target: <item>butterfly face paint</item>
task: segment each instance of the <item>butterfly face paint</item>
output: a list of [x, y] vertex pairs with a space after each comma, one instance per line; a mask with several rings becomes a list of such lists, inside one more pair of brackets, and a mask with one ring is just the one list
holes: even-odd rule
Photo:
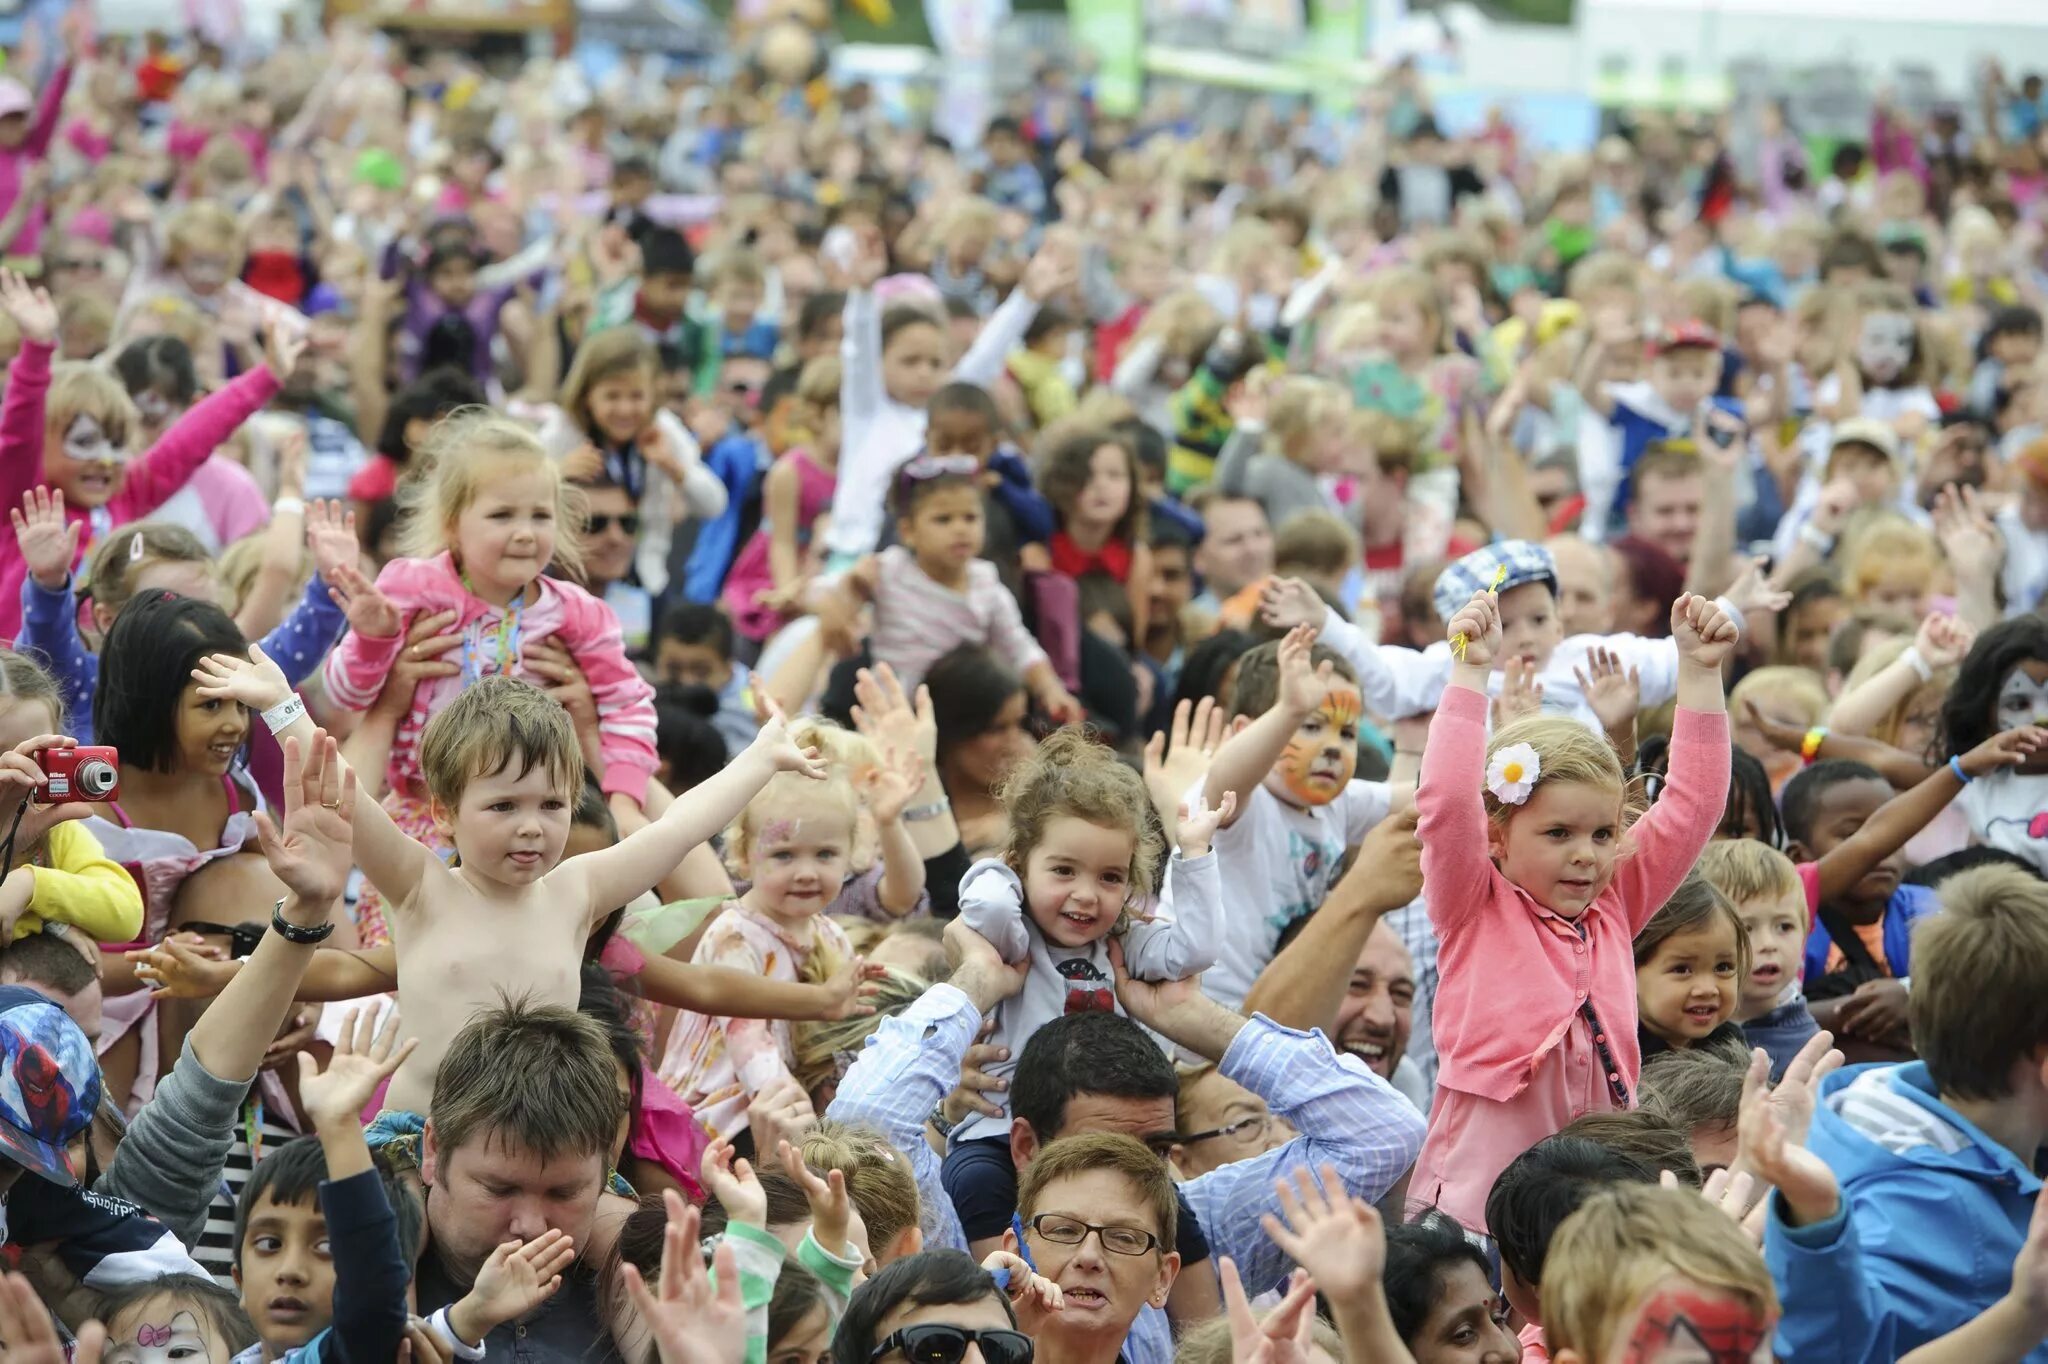
[[111, 463], [126, 460], [125, 451], [109, 439], [99, 422], [91, 416], [79, 415], [67, 429], [61, 445], [66, 458], [82, 463]]
[[1621, 1349], [1611, 1357], [1619, 1364], [1769, 1364], [1769, 1333], [1773, 1325], [1768, 1314], [1752, 1303], [1730, 1293], [1702, 1289], [1675, 1278], [1653, 1290], [1637, 1312], [1634, 1327]]
[[1906, 314], [1893, 312], [1872, 312], [1863, 318], [1856, 351], [1859, 367], [1866, 378], [1882, 384], [1889, 384], [1900, 376], [1912, 359], [1915, 340], [1914, 320]]
[[1996, 703], [1995, 724], [2000, 733], [2048, 722], [2048, 662], [2028, 660], [2016, 666], [2002, 683]]
[[191, 1310], [170, 1310], [172, 1303], [160, 1298], [140, 1305], [139, 1318], [132, 1327], [127, 1322], [109, 1323], [111, 1338], [118, 1329], [119, 1336], [109, 1340], [104, 1357], [106, 1364], [196, 1364], [225, 1357], [225, 1350], [215, 1350], [210, 1331]]
[[1357, 758], [1357, 730], [1363, 706], [1358, 691], [1341, 686], [1333, 689], [1314, 713], [1301, 723], [1283, 752], [1276, 774], [1285, 795], [1298, 805], [1315, 806], [1327, 804], [1341, 794], [1355, 773]]

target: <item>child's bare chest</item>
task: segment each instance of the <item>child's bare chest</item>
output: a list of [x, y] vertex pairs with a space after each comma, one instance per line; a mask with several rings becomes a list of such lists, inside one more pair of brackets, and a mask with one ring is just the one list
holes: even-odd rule
[[436, 897], [431, 887], [424, 890], [425, 903], [393, 927], [398, 952], [401, 990], [416, 999], [420, 992], [468, 1002], [525, 994], [534, 1002], [574, 1006], [580, 993], [580, 973], [586, 935], [581, 917], [571, 908], [536, 894], [513, 904], [492, 904], [470, 894]]

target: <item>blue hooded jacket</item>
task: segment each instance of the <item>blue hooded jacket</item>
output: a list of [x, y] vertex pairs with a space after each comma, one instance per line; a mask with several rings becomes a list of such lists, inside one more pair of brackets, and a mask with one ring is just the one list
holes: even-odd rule
[[[1774, 1343], [1777, 1357], [1805, 1364], [1886, 1364], [1972, 1320], [2006, 1294], [2042, 1180], [2024, 1163], [1939, 1100], [1925, 1063], [1848, 1067], [1825, 1079], [1807, 1146], [1834, 1171], [1842, 1187], [1842, 1204], [1833, 1218], [1806, 1227], [1789, 1227], [1778, 1195], [1772, 1194], [1764, 1253], [1786, 1311]], [[1844, 1097], [1867, 1076], [1878, 1089], [1858, 1091], [1883, 1106], [1873, 1116], [1870, 1104], [1852, 1105], [1861, 1122], [1844, 1118]], [[2048, 1364], [2048, 1343], [2024, 1356], [2032, 1364]], [[1870, 1130], [1874, 1124], [1890, 1129], [1884, 1142]], [[1930, 1131], [1945, 1140], [1924, 1140]]]

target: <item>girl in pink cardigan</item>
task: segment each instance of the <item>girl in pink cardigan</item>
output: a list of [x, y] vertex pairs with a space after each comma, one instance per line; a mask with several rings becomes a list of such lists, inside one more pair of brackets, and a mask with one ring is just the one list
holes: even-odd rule
[[1413, 1204], [1440, 1207], [1472, 1232], [1485, 1233], [1485, 1197], [1511, 1159], [1584, 1113], [1633, 1107], [1639, 1070], [1633, 938], [1684, 878], [1722, 820], [1730, 768], [1730, 742], [1720, 668], [1738, 638], [1734, 624], [1712, 600], [1687, 594], [1674, 603], [1671, 620], [1681, 659], [1668, 789], [1650, 811], [1628, 824], [1622, 766], [1604, 739], [1568, 717], [1536, 717], [1504, 727], [1487, 743], [1487, 674], [1501, 645], [1501, 620], [1495, 595], [1482, 591], [1449, 622], [1448, 632], [1465, 650], [1429, 728], [1417, 794], [1425, 901], [1440, 942], [1440, 983], [1431, 1022], [1442, 1063], [1427, 1138], [1410, 1183]]
[[[0, 304], [22, 331], [22, 349], [9, 367], [5, 396], [0, 401], [0, 506], [20, 507], [24, 493], [40, 485], [61, 492], [66, 518], [82, 527], [74, 545], [74, 569], [115, 528], [148, 517], [173, 496], [244, 421], [268, 403], [297, 364], [307, 345], [302, 334], [275, 328], [266, 335], [268, 364], [245, 374], [191, 408], [141, 455], [130, 455], [142, 422], [121, 381], [105, 368], [79, 363], [52, 367], [58, 315], [46, 292], [31, 288], [11, 272], [0, 272]], [[22, 624], [22, 586], [27, 570], [14, 537], [0, 537], [0, 639], [14, 640]]]
[[[617, 617], [603, 602], [572, 582], [543, 575], [551, 562], [574, 570], [582, 552], [571, 492], [536, 437], [525, 426], [479, 408], [441, 422], [423, 453], [426, 472], [404, 495], [408, 504], [402, 531], [407, 555], [387, 562], [376, 585], [400, 610], [400, 628], [387, 638], [348, 632], [329, 657], [324, 674], [328, 698], [341, 707], [364, 711], [377, 699], [418, 617], [452, 611], [460, 646], [441, 657], [457, 665], [452, 675], [421, 679], [392, 744], [384, 806], [401, 829], [428, 846], [447, 852], [446, 837], [435, 825], [420, 777], [419, 745], [428, 720], [459, 693], [489, 674], [511, 674], [546, 690], [555, 680], [526, 662], [529, 648], [550, 641], [569, 652], [589, 683], [599, 731], [591, 764], [613, 805], [643, 806], [657, 761], [652, 691], [627, 658]], [[364, 946], [386, 941], [380, 900], [366, 884], [356, 923]]]

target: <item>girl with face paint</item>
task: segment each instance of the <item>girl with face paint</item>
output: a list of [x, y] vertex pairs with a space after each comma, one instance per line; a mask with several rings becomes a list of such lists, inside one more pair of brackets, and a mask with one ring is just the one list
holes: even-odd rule
[[[267, 337], [268, 361], [196, 405], [139, 455], [133, 454], [141, 422], [135, 406], [118, 377], [85, 363], [51, 367], [56, 331], [55, 312], [46, 295], [7, 272], [0, 275], [0, 304], [22, 329], [23, 348], [10, 366], [6, 397], [0, 409], [0, 506], [20, 507], [29, 490], [39, 484], [63, 494], [65, 517], [80, 526], [73, 567], [115, 528], [150, 515], [171, 499], [239, 426], [271, 400], [302, 357], [306, 340], [298, 333], [274, 327]], [[14, 638], [21, 626], [21, 586], [26, 570], [17, 541], [8, 536], [0, 546], [0, 637]]]
[[[1941, 753], [1959, 756], [1997, 733], [2048, 723], [2048, 621], [2030, 615], [2004, 621], [1979, 636], [1963, 663], [1941, 711]], [[2048, 755], [2037, 754], [2028, 762], [1967, 782], [1959, 801], [1977, 841], [2022, 856], [2038, 870], [2048, 875]]]

